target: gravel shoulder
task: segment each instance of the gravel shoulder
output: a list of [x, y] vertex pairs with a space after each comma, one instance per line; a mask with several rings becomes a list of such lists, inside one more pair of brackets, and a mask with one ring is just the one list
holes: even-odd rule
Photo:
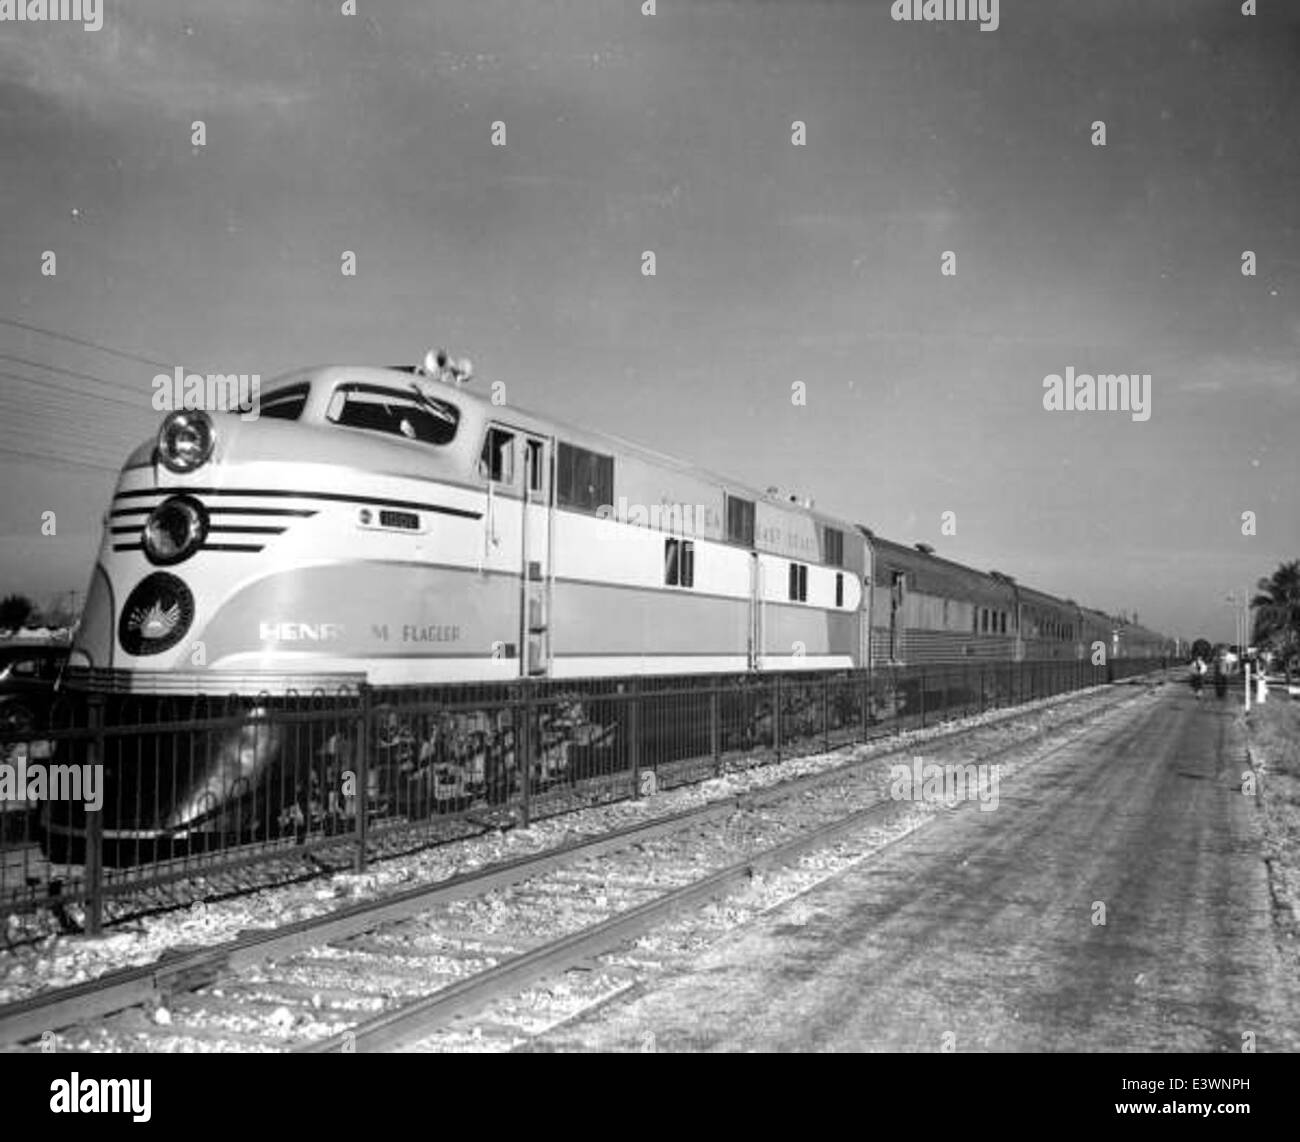
[[1002, 787], [998, 810], [984, 813], [974, 802], [938, 814], [932, 824], [717, 944], [689, 967], [642, 994], [552, 1032], [533, 1049], [567, 1050], [719, 1050], [1240, 1051], [1246, 1034], [1260, 1051], [1300, 1050], [1300, 1000], [1295, 973], [1278, 941], [1260, 799], [1242, 794], [1246, 754], [1241, 722], [1231, 704], [1195, 700], [1184, 687], [1165, 687], [1150, 698], [1104, 715], [1077, 741], [1019, 772]]
[[1267, 866], [1274, 913], [1275, 936], [1289, 963], [1293, 976], [1300, 977], [1300, 702], [1287, 699], [1285, 690], [1275, 691], [1265, 706], [1254, 706], [1251, 713], [1243, 718], [1250, 749], [1250, 760], [1256, 777], [1264, 843], [1264, 859]]

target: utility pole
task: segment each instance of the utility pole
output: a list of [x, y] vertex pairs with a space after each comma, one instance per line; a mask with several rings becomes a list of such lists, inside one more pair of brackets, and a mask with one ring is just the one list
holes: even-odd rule
[[1244, 658], [1248, 636], [1248, 593], [1244, 591], [1238, 593], [1235, 589], [1225, 596], [1225, 601], [1234, 607], [1235, 632], [1236, 643], [1240, 655]]

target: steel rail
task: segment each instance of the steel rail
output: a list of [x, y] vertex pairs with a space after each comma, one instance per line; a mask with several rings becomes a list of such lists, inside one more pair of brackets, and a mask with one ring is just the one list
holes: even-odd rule
[[[0, 1046], [20, 1043], [54, 1031], [210, 984], [233, 972], [264, 961], [353, 936], [442, 904], [485, 894], [558, 868], [792, 796], [807, 789], [844, 779], [860, 769], [921, 744], [929, 746], [1011, 722], [1034, 711], [1008, 706], [1004, 715], [975, 725], [957, 726], [931, 734], [924, 730], [890, 748], [871, 752], [824, 771], [725, 797], [707, 804], [577, 840], [370, 901], [364, 901], [276, 928], [243, 932], [232, 939], [203, 949], [164, 952], [152, 963], [113, 971], [88, 981], [33, 996], [0, 1008]], [[1127, 695], [1100, 710], [1089, 710], [1028, 736], [1017, 748], [1055, 730], [1085, 721], [1122, 703]], [[1055, 696], [1061, 705], [1088, 692], [1072, 691]], [[836, 749], [857, 748], [865, 743], [846, 743]]]
[[[621, 912], [601, 922], [533, 948], [439, 990], [422, 999], [378, 1015], [338, 1034], [294, 1047], [297, 1053], [392, 1051], [410, 1047], [459, 1016], [471, 1014], [505, 994], [511, 994], [571, 966], [612, 950], [679, 912], [719, 896], [751, 876], [756, 868], [787, 863], [809, 851], [830, 846], [840, 837], [861, 830], [896, 807], [893, 799], [885, 799], [755, 854], [643, 904]], [[1047, 734], [1125, 705], [1133, 696], [1127, 695], [1099, 711], [1069, 719], [1037, 732], [1012, 748], [1020, 748]], [[1075, 744], [1090, 727], [1054, 748], [1053, 754]], [[807, 778], [783, 786], [782, 793], [788, 793]], [[967, 733], [984, 727], [967, 727]]]
[[824, 847], [842, 835], [854, 832], [896, 807], [893, 800], [883, 800], [841, 819], [756, 854], [644, 904], [625, 910], [595, 925], [547, 943], [437, 991], [430, 996], [365, 1021], [350, 1030], [297, 1048], [302, 1053], [389, 1051], [409, 1047], [459, 1015], [472, 1012], [502, 994], [517, 991], [568, 966], [610, 950], [649, 929], [675, 913], [717, 897], [751, 875], [757, 867], [787, 862], [807, 851]]

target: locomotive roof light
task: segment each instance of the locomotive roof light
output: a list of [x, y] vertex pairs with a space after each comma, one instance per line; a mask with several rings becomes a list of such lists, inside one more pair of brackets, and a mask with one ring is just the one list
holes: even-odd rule
[[447, 352], [441, 349], [436, 350], [430, 349], [426, 354], [420, 366], [420, 371], [429, 376], [436, 377], [440, 374], [447, 362]]
[[419, 367], [420, 372], [436, 380], [459, 387], [473, 379], [473, 365], [469, 358], [463, 357], [453, 361], [444, 349], [430, 349]]
[[215, 440], [215, 431], [211, 417], [203, 410], [179, 410], [171, 413], [165, 418], [159, 432], [157, 443], [157, 455], [165, 467], [176, 473], [189, 473], [202, 466], [211, 456]]

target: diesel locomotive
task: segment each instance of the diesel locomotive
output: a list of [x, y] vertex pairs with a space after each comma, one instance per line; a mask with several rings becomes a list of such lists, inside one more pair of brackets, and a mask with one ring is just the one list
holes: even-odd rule
[[[378, 687], [646, 675], [814, 670], [979, 660], [1013, 662], [1091, 656], [1161, 658], [1169, 647], [1160, 635], [1018, 583], [1000, 572], [971, 569], [816, 510], [812, 501], [738, 483], [625, 441], [500, 404], [470, 390], [470, 364], [432, 353], [417, 367], [325, 366], [297, 370], [262, 387], [257, 417], [186, 408], [168, 413], [158, 433], [127, 457], [113, 494], [70, 661], [69, 686], [131, 696], [137, 711], [179, 695], [247, 696], [257, 717], [196, 753], [155, 766], [147, 794], [120, 775], [104, 839], [184, 837], [259, 789], [290, 746], [288, 732], [263, 716], [279, 694], [362, 683]], [[510, 728], [467, 716], [446, 731], [469, 743], [435, 778], [449, 803], [480, 794], [514, 750]], [[51, 820], [50, 835], [78, 832], [85, 822]], [[578, 717], [574, 734], [600, 735]]]

